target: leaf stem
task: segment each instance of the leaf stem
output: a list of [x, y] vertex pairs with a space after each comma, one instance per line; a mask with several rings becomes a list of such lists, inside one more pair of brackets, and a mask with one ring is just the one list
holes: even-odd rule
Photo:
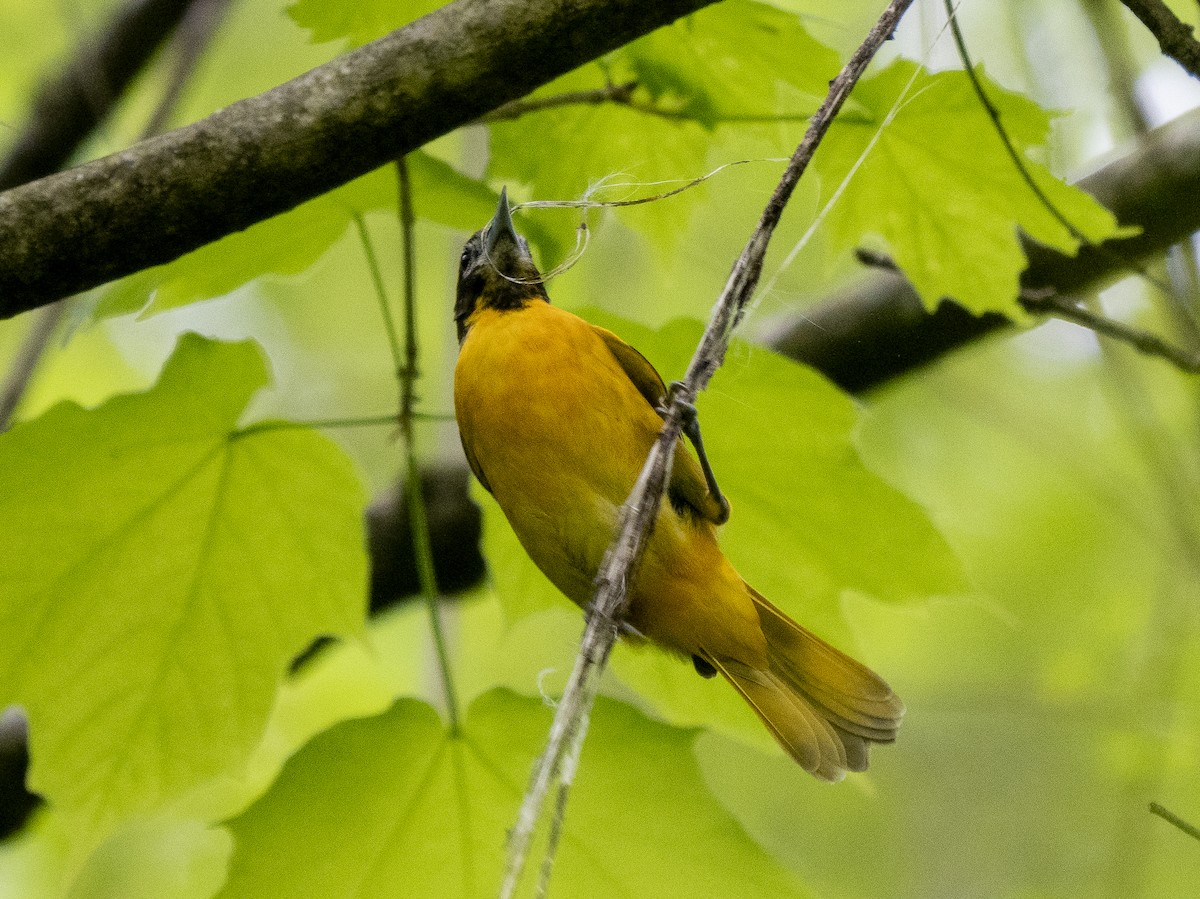
[[[400, 424], [406, 453], [406, 488], [415, 559], [421, 592], [427, 607], [439, 667], [451, 734], [457, 735], [460, 729], [459, 707], [441, 617], [432, 546], [413, 429], [419, 354], [416, 317], [415, 259], [415, 219], [412, 202], [412, 185], [406, 158], [401, 156], [396, 162], [402, 247], [405, 339], [405, 354], [401, 363], [398, 343], [394, 347], [401, 390]], [[390, 321], [386, 301], [382, 301], [386, 319]], [[389, 324], [389, 333], [395, 333], [395, 324]]]
[[[253, 423], [235, 432], [238, 437], [263, 431], [295, 429], [336, 429], [395, 425], [396, 418], [395, 414], [373, 416], [303, 420], [270, 420]], [[444, 421], [453, 420], [453, 416], [440, 414], [412, 413], [412, 419], [423, 421]]]
[[367, 264], [373, 283], [393, 360], [395, 376], [403, 382], [404, 357], [395, 323], [391, 312], [380, 265], [363, 216], [359, 211], [355, 210], [352, 215], [365, 253]]

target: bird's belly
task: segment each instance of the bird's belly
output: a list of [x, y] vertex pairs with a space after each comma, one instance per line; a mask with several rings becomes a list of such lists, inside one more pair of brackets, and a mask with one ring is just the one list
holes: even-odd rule
[[[624, 373], [606, 346], [583, 321], [548, 308], [543, 314], [562, 316], [547, 329], [530, 313], [493, 313], [475, 324], [461, 348], [455, 376], [455, 406], [464, 446], [475, 459], [494, 496], [531, 559], [568, 598], [585, 607], [592, 597], [596, 572], [615, 533], [620, 507], [629, 495], [660, 428], [661, 419]], [[685, 655], [702, 650], [751, 662], [765, 656], [765, 646], [749, 596], [739, 576], [720, 552], [711, 524], [678, 513], [664, 500], [653, 529], [645, 557], [630, 586], [629, 622], [654, 642]]]
[[659, 428], [660, 419], [628, 380], [602, 342], [580, 321], [581, 328], [540, 329], [532, 316], [500, 314], [496, 320], [478, 323], [461, 350], [455, 381], [456, 410], [464, 444], [477, 461], [497, 501], [530, 557], [569, 598], [583, 604], [590, 598], [594, 574], [614, 532], [619, 509], [629, 493]]

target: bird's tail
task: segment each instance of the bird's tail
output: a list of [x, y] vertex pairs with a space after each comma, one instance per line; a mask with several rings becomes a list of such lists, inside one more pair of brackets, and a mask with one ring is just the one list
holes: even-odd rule
[[879, 676], [797, 624], [747, 585], [756, 607], [769, 650], [769, 668], [760, 670], [723, 656], [706, 659], [737, 689], [787, 752], [808, 772], [828, 781], [842, 780], [846, 771], [866, 770], [870, 742], [893, 742], [905, 711], [902, 701]]

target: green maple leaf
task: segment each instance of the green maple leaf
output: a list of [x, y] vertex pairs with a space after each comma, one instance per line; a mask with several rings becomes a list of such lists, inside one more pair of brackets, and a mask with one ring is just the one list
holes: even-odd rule
[[224, 344], [185, 334], [152, 390], [116, 398], [91, 411], [67, 402], [0, 437], [0, 517], [6, 529], [0, 563], [0, 706], [18, 702], [29, 714], [32, 752], [31, 787], [49, 798], [78, 828], [98, 833], [130, 814], [153, 809], [246, 757], [261, 735], [281, 677], [290, 660], [318, 634], [356, 634], [363, 624], [366, 567], [361, 528], [362, 490], [347, 459], [331, 442], [310, 431], [291, 427], [236, 430], [236, 423], [250, 397], [268, 381], [264, 358], [253, 343]]
[[[222, 899], [271, 895], [360, 897], [435, 896], [446, 898], [496, 896], [503, 868], [505, 836], [514, 819], [534, 760], [541, 749], [553, 714], [542, 701], [499, 690], [475, 701], [458, 736], [448, 733], [431, 707], [405, 699], [383, 716], [342, 724], [316, 739], [289, 762], [270, 793], [229, 825], [237, 846]], [[696, 731], [665, 726], [620, 703], [601, 698], [594, 710], [554, 869], [553, 894], [567, 896], [648, 896], [690, 899], [698, 895], [804, 896], [795, 879], [754, 844], [707, 790], [691, 749]], [[536, 879], [537, 860], [533, 860], [525, 883]]]
[[[1070, 255], [1078, 250], [1081, 240], [1042, 203], [1020, 174], [963, 71], [929, 74], [910, 62], [900, 61], [856, 86], [853, 97], [865, 111], [854, 124], [842, 124], [830, 131], [813, 161], [829, 197], [854, 169], [844, 192], [832, 207], [827, 220], [831, 252], [840, 253], [877, 234], [930, 310], [948, 296], [974, 312], [996, 311], [1020, 320], [1026, 315], [1017, 302], [1020, 274], [1027, 264], [1018, 232]], [[1028, 153], [1047, 142], [1051, 116], [1036, 104], [989, 81], [979, 69], [979, 75], [1031, 177], [1067, 222], [1093, 244], [1124, 233], [1110, 212], [1089, 195], [1057, 179]]]

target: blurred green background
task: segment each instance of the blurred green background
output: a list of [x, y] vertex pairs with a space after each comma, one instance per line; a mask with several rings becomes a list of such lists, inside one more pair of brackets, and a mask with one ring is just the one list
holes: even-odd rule
[[[848, 589], [835, 597], [858, 653], [903, 695], [909, 710], [899, 744], [874, 752], [871, 772], [835, 788], [814, 782], [780, 755], [714, 729], [693, 744], [705, 784], [751, 838], [817, 895], [831, 897], [1111, 897], [1192, 895], [1200, 882], [1200, 845], [1147, 811], [1151, 800], [1200, 822], [1200, 645], [1196, 639], [1200, 575], [1200, 393], [1193, 378], [1070, 324], [1054, 322], [988, 339], [856, 400], [855, 444], [867, 468], [921, 506], [961, 561], [970, 587], [892, 604]], [[276, 416], [304, 420], [390, 414], [397, 394], [361, 241], [339, 203], [364, 214], [389, 284], [399, 284], [398, 228], [384, 171], [353, 197], [289, 217], [256, 247], [276, 269], [230, 290], [211, 260], [162, 275], [184, 305], [150, 315], [91, 316], [105, 289], [77, 304], [18, 411], [28, 421], [65, 398], [92, 406], [113, 395], [147, 388], [182, 331], [258, 340], [269, 357], [276, 387], [257, 396], [245, 420]], [[1057, 111], [1045, 161], [1069, 181], [1133, 143], [1140, 130], [1200, 101], [1200, 88], [1159, 55], [1153, 41], [1115, 2], [1020, 0], [1010, 4], [963, 3], [960, 15], [974, 55], [1000, 84]], [[555, 302], [656, 329], [678, 318], [704, 319], [779, 172], [779, 163], [760, 161], [724, 171], [690, 193], [621, 214], [592, 214], [588, 252], [550, 286]], [[804, 123], [673, 125], [616, 109], [598, 127], [629, 129], [613, 146], [565, 147], [556, 131], [516, 124], [464, 129], [427, 148], [433, 157], [528, 199], [571, 199], [538, 192], [538, 153], [566, 158], [586, 182], [689, 179], [733, 160], [768, 160], [789, 154]], [[24, 832], [0, 845], [0, 896], [58, 895], [83, 864], [72, 895], [213, 896], [230, 847], [200, 824], [121, 833], [86, 863], [52, 809], [43, 809]], [[343, 646], [286, 688], [251, 784], [197, 803], [213, 824], [265, 788], [283, 758], [333, 721], [380, 711], [394, 694], [438, 698], [424, 612], [414, 604], [372, 622], [369, 647]], [[288, 14], [278, 0], [233, 2], [173, 118], [181, 124], [331, 59], [345, 42], [313, 43], [311, 30], [365, 41], [423, 12], [415, 4], [374, 2], [357, 7], [305, 0]], [[543, 668], [556, 690], [569, 666], [581, 619], [564, 605], [515, 624], [485, 586], [447, 611], [460, 687], [468, 698], [498, 684], [536, 697]], [[114, 7], [100, 0], [37, 3], [0, 0], [0, 150], [25, 119], [33, 85]], [[450, 316], [457, 251], [475, 223], [463, 208], [430, 208], [417, 225], [422, 410], [448, 414], [456, 344]], [[785, 271], [779, 266], [828, 195], [810, 178], [792, 202], [767, 264], [769, 286], [741, 331], [748, 340], [859, 274], [849, 256], [828, 254], [820, 230]], [[1094, 300], [1104, 313], [1184, 343], [1195, 339], [1200, 303], [1193, 267], [1190, 288], [1170, 297], [1134, 277], [1109, 286]], [[79, 157], [103, 155], [133, 143], [161, 93], [169, 56], [153, 64]], [[403, 466], [393, 427], [332, 431], [372, 495], [395, 482]], [[881, 3], [782, 2], [815, 37], [842, 52], [854, 45]], [[889, 51], [937, 68], [958, 66], [939, 2], [915, 6]], [[576, 213], [525, 211], [517, 226], [545, 232], [537, 247], [547, 268], [572, 245]], [[460, 459], [454, 422], [423, 423], [418, 448], [426, 461]], [[0, 324], [0, 367], [12, 358], [31, 324], [28, 316]], [[738, 404], [738, 369], [766, 351], [740, 346], [721, 395]], [[656, 705], [613, 678], [609, 691], [652, 711]], [[173, 887], [145, 877], [174, 867], [186, 872]], [[803, 103], [795, 84], [780, 86], [776, 104]], [[766, 457], [779, 450], [768, 427], [754, 436]], [[238, 281], [237, 249], [215, 254]], [[775, 560], [786, 569], [795, 550], [783, 545]], [[1195, 4], [1173, 4], [1196, 21]]]

